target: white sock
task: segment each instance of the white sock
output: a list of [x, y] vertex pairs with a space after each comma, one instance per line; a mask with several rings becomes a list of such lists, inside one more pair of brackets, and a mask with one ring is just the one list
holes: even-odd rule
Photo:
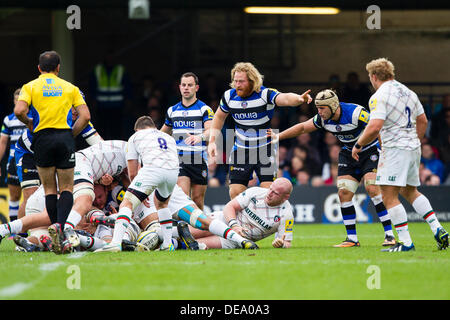
[[223, 222], [217, 219], [213, 219], [210, 224], [209, 229], [210, 232], [220, 237], [236, 242], [240, 244], [245, 239], [234, 231], [228, 226]]
[[438, 220], [428, 199], [424, 195], [420, 195], [420, 196], [416, 198], [412, 204], [412, 205], [414, 209], [429, 225], [434, 235], [436, 233], [438, 228], [442, 227]]
[[94, 251], [102, 247], [107, 244], [105, 241], [99, 238], [95, 237], [90, 237], [83, 235], [78, 234], [80, 241], [80, 245], [85, 248], [89, 251]]
[[11, 234], [16, 234], [21, 233], [23, 226], [22, 220], [20, 219], [19, 219], [12, 221], [12, 222], [0, 225], [0, 236], [3, 237], [8, 236]]
[[115, 223], [113, 238], [110, 244], [118, 245], [119, 244], [121, 245], [124, 235], [130, 223], [131, 218], [132, 214], [132, 210], [127, 207], [122, 207], [121, 209], [120, 207]]
[[70, 228], [74, 229], [79, 223], [81, 221], [82, 217], [77, 211], [72, 209], [66, 221], [64, 226], [64, 230]]
[[394, 225], [396, 230], [399, 237], [399, 241], [403, 243], [405, 246], [409, 246], [412, 244], [412, 240], [409, 233], [407, 219], [407, 214], [405, 209], [402, 204], [400, 204], [392, 208], [388, 209], [389, 215], [390, 213], [391, 220]]
[[19, 208], [20, 204], [20, 201], [13, 201], [9, 200], [9, 216], [10, 218], [19, 216], [18, 215]]
[[167, 247], [171, 244], [172, 234], [172, 216], [169, 208], [165, 208], [157, 210], [159, 221], [161, 228], [162, 237], [163, 241], [162, 246]]

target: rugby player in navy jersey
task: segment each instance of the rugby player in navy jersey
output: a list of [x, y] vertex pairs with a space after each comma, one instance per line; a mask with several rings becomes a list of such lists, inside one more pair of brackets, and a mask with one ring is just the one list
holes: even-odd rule
[[340, 102], [337, 95], [334, 91], [327, 89], [319, 92], [315, 98], [315, 104], [318, 110], [318, 114], [305, 122], [299, 123], [278, 134], [273, 133], [270, 129], [267, 133], [273, 138], [273, 142], [294, 137], [321, 129], [332, 133], [343, 145], [339, 155], [337, 186], [343, 220], [347, 233], [347, 238], [340, 244], [334, 247], [360, 247], [356, 231], [356, 212], [352, 199], [361, 181], [364, 180], [364, 186], [374, 205], [378, 216], [384, 228], [385, 234], [385, 239], [382, 245], [387, 246], [395, 245], [396, 241], [392, 229], [390, 217], [383, 203], [380, 187], [375, 184], [375, 180], [379, 156], [379, 147], [378, 137], [366, 145], [361, 152], [359, 161], [353, 160], [351, 152], [352, 148], [361, 135], [369, 120], [369, 112], [363, 107], [357, 104]]
[[214, 114], [213, 110], [203, 102], [197, 98], [197, 93], [199, 89], [199, 83], [198, 78], [193, 72], [187, 72], [181, 76], [179, 88], [182, 98], [182, 100], [175, 105], [168, 108], [164, 125], [162, 126], [161, 131], [168, 134], [172, 134], [176, 141], [180, 162], [180, 169], [177, 183], [187, 195], [189, 195], [200, 209], [203, 210], [204, 200], [208, 182], [208, 163], [206, 146], [206, 142], [209, 136], [209, 130]]
[[210, 161], [214, 161], [218, 155], [218, 138], [227, 116], [231, 114], [235, 124], [235, 136], [234, 145], [229, 160], [230, 198], [232, 199], [246, 189], [254, 171], [257, 175], [260, 183], [260, 187], [269, 188], [272, 182], [276, 179], [277, 167], [275, 151], [270, 141], [271, 138], [266, 136], [266, 131], [270, 126], [270, 121], [273, 116], [275, 106], [298, 106], [304, 103], [309, 103], [313, 100], [309, 94], [309, 90], [300, 95], [295, 93], [282, 93], [274, 89], [263, 87], [263, 77], [253, 64], [246, 62], [238, 62], [231, 71], [231, 88], [224, 93], [211, 125], [208, 152]]

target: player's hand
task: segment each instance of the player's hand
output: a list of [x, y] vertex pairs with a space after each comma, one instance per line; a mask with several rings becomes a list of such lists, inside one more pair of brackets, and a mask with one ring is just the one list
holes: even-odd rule
[[150, 208], [150, 201], [148, 197], [146, 199], [145, 198], [143, 202], [142, 200], [143, 205], [148, 208]]
[[111, 184], [114, 180], [114, 179], [111, 175], [107, 174], [103, 175], [99, 180], [100, 184], [107, 186]]
[[210, 142], [208, 145], [208, 160], [215, 162], [216, 162], [217, 151], [217, 147], [215, 142]]
[[360, 152], [362, 148], [357, 148], [354, 146], [352, 150], [352, 158], [356, 160], [357, 161], [359, 161], [359, 157], [358, 153]]
[[188, 133], [188, 136], [184, 141], [186, 145], [195, 145], [201, 143], [202, 139], [201, 136], [196, 135], [192, 135]]
[[236, 225], [232, 227], [233, 232], [234, 231], [243, 237], [244, 237], [248, 236], [244, 233], [250, 231], [246, 228], [241, 227], [243, 226]]
[[282, 238], [276, 238], [273, 240], [272, 245], [275, 248], [281, 248], [283, 247], [285, 243], [284, 238], [285, 240], [285, 234], [283, 234]]
[[275, 144], [279, 142], [279, 134], [276, 134], [270, 127], [268, 130], [267, 128], [266, 134], [267, 132], [267, 137], [270, 137], [271, 139], [271, 144]]
[[301, 99], [303, 100], [302, 104], [306, 102], [307, 104], [311, 103], [313, 99], [312, 98], [309, 93], [312, 91], [310, 89], [308, 90], [302, 94], [301, 95]]

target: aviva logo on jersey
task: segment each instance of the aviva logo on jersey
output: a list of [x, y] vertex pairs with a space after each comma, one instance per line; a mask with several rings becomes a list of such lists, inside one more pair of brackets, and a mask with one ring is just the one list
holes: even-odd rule
[[50, 85], [55, 83], [53, 79], [46, 79], [47, 81], [47, 85], [44, 85], [42, 89], [43, 95], [45, 97], [58, 97], [62, 95], [62, 87], [60, 86]]

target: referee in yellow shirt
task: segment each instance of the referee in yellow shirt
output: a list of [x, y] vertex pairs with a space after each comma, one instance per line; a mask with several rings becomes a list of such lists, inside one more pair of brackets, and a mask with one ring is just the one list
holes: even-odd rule
[[[75, 142], [74, 137], [81, 132], [90, 120], [90, 112], [78, 88], [72, 84], [58, 77], [60, 69], [60, 55], [54, 51], [46, 51], [40, 55], [38, 69], [41, 74], [37, 79], [29, 82], [22, 87], [18, 101], [15, 107], [14, 112], [19, 120], [26, 124], [33, 134], [32, 150], [40, 178], [44, 188], [46, 208], [52, 224], [49, 228], [49, 232], [52, 236], [55, 253], [61, 253], [61, 244], [64, 238], [70, 238], [70, 234], [63, 234], [61, 230], [69, 214], [73, 204], [73, 189], [75, 158]], [[72, 105], [80, 115], [72, 127], [70, 125]], [[26, 115], [31, 110], [30, 117]], [[60, 195], [58, 200], [58, 189]]]

